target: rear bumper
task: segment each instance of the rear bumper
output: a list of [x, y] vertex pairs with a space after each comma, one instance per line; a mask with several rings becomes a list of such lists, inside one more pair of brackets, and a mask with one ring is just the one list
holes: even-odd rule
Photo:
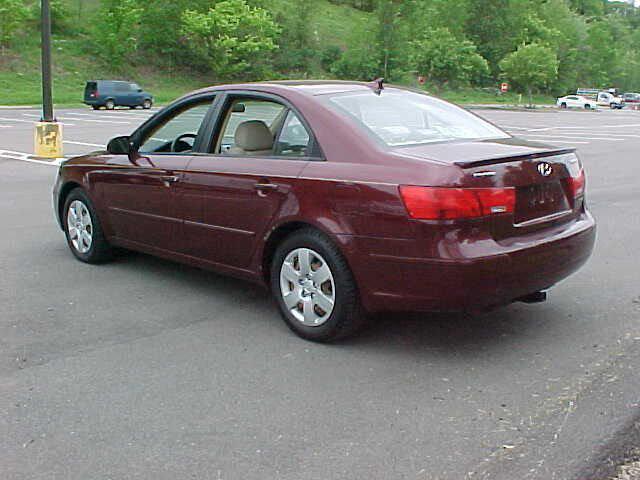
[[586, 211], [576, 221], [520, 238], [510, 239], [508, 243], [484, 239], [475, 242], [471, 239], [455, 240], [464, 243], [455, 248], [447, 248], [447, 258], [421, 258], [394, 255], [392, 242], [386, 252], [383, 246], [384, 240], [354, 239], [355, 256], [352, 266], [359, 285], [364, 306], [370, 311], [482, 311], [509, 304], [521, 297], [550, 287], [579, 269], [589, 259], [594, 246], [596, 234], [595, 220]]

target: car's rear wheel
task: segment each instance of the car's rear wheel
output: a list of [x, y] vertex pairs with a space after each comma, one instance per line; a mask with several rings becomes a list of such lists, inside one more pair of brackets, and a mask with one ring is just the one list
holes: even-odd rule
[[104, 237], [103, 231], [93, 204], [86, 193], [79, 187], [70, 192], [65, 201], [63, 212], [63, 226], [69, 247], [74, 255], [80, 260], [87, 263], [99, 263], [111, 259], [112, 255], [111, 247]]
[[343, 256], [336, 246], [322, 233], [313, 229], [305, 229], [295, 232], [284, 240], [276, 249], [271, 266], [271, 288], [284, 319], [289, 328], [302, 338], [320, 342], [328, 342], [340, 339], [352, 334], [364, 324], [366, 317], [362, 308], [355, 280]]
[[98, 110], [100, 107], [97, 105], [92, 105], [92, 109], [94, 110]]
[[142, 105], [144, 109], [150, 109], [152, 106], [152, 101], [149, 99], [145, 99]]
[[585, 104], [584, 108], [587, 110], [590, 110], [591, 109], [591, 105], [589, 104]]
[[113, 110], [115, 107], [115, 102], [112, 100], [107, 100], [105, 103], [105, 108], [108, 110]]

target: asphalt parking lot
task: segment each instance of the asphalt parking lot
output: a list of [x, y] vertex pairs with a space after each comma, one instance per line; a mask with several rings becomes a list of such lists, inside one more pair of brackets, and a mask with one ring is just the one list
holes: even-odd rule
[[[57, 168], [30, 159], [37, 110], [1, 109], [0, 114], [0, 470], [2, 479], [379, 479], [607, 479], [609, 460], [633, 442], [640, 402], [640, 215], [640, 112], [624, 110], [523, 112], [496, 110], [476, 111], [515, 135], [560, 146], [576, 146], [587, 171], [588, 202], [599, 223], [597, 248], [586, 267], [551, 290], [547, 303], [532, 305], [516, 304], [486, 315], [386, 315], [374, 318], [371, 326], [358, 337], [334, 346], [303, 342], [288, 331], [266, 293], [249, 284], [139, 254], [125, 255], [105, 266], [89, 266], [74, 260], [52, 215], [51, 189]], [[93, 111], [89, 109], [64, 109], [56, 111], [65, 131], [65, 156], [99, 149], [113, 136], [129, 133], [151, 113], [140, 110]]]

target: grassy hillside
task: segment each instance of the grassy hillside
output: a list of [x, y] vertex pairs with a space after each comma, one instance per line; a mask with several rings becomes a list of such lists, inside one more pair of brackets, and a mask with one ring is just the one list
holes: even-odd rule
[[[213, 79], [194, 75], [190, 72], [179, 71], [169, 72], [148, 67], [129, 67], [124, 71], [119, 71], [98, 61], [83, 48], [86, 41], [82, 36], [62, 37], [54, 35], [53, 54], [54, 78], [53, 94], [55, 103], [59, 105], [78, 105], [81, 101], [86, 80], [112, 78], [135, 81], [154, 94], [157, 103], [165, 103], [191, 90], [213, 83]], [[19, 45], [15, 45], [0, 56], [0, 105], [28, 105], [39, 104], [41, 100], [41, 85], [39, 32], [35, 31]], [[322, 15], [314, 15], [310, 27], [315, 37], [327, 44], [335, 44], [340, 46], [355, 24], [367, 22], [368, 14], [343, 5], [336, 5], [324, 0], [316, 0], [314, 7], [322, 11]], [[87, 16], [96, 12], [99, 6], [99, 0], [70, 0], [70, 13], [86, 20]], [[286, 0], [273, 0], [273, 10], [289, 8]], [[319, 70], [316, 76], [327, 76]]]
[[[206, 79], [189, 77], [185, 74], [174, 74], [139, 68], [126, 73], [115, 71], [93, 60], [91, 56], [84, 53], [81, 47], [82, 39], [55, 39], [53, 56], [54, 72], [53, 96], [55, 103], [72, 105], [81, 103], [86, 80], [92, 79], [115, 78], [137, 81], [156, 96], [156, 102], [165, 103], [188, 91], [207, 84]], [[0, 105], [27, 105], [40, 104], [41, 98], [40, 46], [38, 42], [32, 39], [0, 59]]]
[[[85, 82], [92, 79], [121, 79], [135, 81], [154, 94], [157, 103], [166, 103], [188, 91], [215, 83], [215, 78], [183, 70], [160, 68], [142, 64], [118, 69], [99, 60], [86, 49], [91, 40], [87, 33], [77, 33], [65, 36], [54, 34], [53, 45], [54, 84], [53, 89], [54, 102], [59, 105], [77, 105], [81, 103]], [[32, 34], [24, 36], [9, 49], [0, 50], [0, 105], [38, 105], [41, 101], [40, 47], [39, 34], [33, 23], [24, 28], [33, 29]], [[310, 5], [309, 26], [313, 43], [318, 51], [334, 44], [344, 50], [354, 31], [367, 29], [374, 20], [374, 14], [361, 11], [346, 5], [337, 5], [326, 0], [316, 0]], [[485, 91], [468, 89], [435, 91], [431, 93], [459, 103], [518, 103], [518, 96], [514, 94], [500, 95]], [[67, 0], [69, 19], [81, 25], [97, 13], [101, 0]], [[290, 0], [269, 0], [269, 8], [275, 17], [290, 10], [292, 6]], [[315, 78], [330, 78], [331, 74], [324, 72], [317, 57], [308, 64], [307, 76]], [[550, 103], [553, 99], [543, 96], [533, 99], [538, 103]]]

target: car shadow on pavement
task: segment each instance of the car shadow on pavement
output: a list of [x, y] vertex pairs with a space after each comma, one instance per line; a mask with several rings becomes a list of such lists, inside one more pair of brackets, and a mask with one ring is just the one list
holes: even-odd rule
[[[369, 322], [359, 333], [336, 344], [338, 348], [353, 347], [360, 350], [372, 347], [380, 351], [389, 350], [400, 350], [404, 351], [431, 349], [454, 355], [471, 355], [478, 351], [518, 348], [522, 344], [533, 341], [534, 344], [561, 342], [572, 319], [561, 307], [550, 304], [526, 305], [518, 303], [486, 313], [480, 314], [454, 313], [389, 313], [372, 315]], [[236, 305], [248, 313], [259, 311], [259, 315], [248, 314], [243, 322], [255, 321], [255, 315], [262, 321], [268, 321], [281, 334], [292, 335], [284, 325], [268, 292], [259, 286], [242, 280], [134, 252], [117, 256], [116, 265], [137, 270], [143, 275], [169, 276], [172, 284], [199, 297], [203, 295], [215, 300], [216, 305]]]
[[517, 303], [482, 314], [458, 313], [387, 313], [372, 316], [368, 326], [357, 336], [342, 342], [359, 348], [374, 347], [381, 350], [404, 351], [432, 349], [441, 353], [457, 357], [474, 356], [479, 352], [522, 349], [525, 345], [534, 349], [542, 344], [563, 343], [566, 329], [567, 315], [558, 308], [548, 305], [525, 305]]

